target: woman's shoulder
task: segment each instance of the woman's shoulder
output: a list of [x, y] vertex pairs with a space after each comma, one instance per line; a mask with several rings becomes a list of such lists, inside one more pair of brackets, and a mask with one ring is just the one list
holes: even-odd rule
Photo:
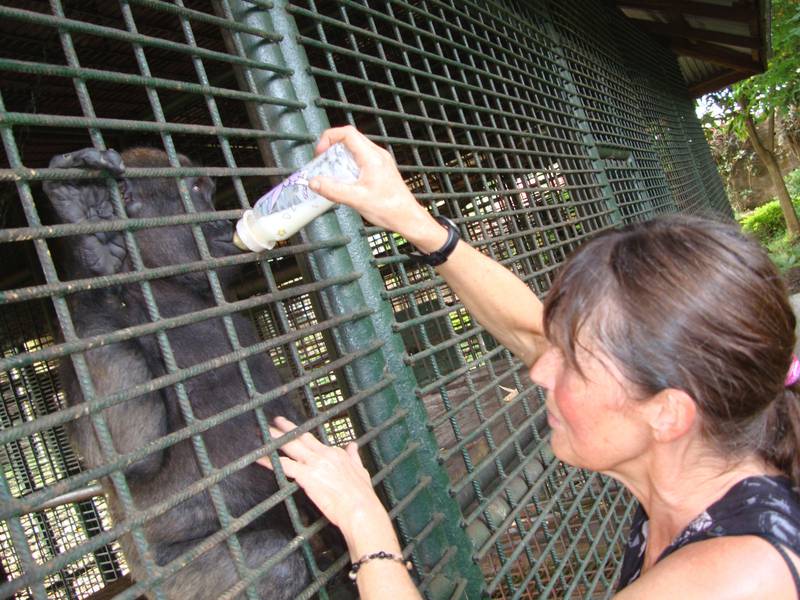
[[[629, 600], [643, 598], [658, 600], [724, 598], [728, 599], [797, 598], [797, 592], [791, 575], [784, 561], [765, 539], [752, 535], [711, 538], [686, 545], [653, 566], [616, 596], [617, 600]], [[800, 570], [800, 558], [792, 556], [795, 566]]]
[[[800, 571], [800, 498], [787, 477], [757, 476], [743, 479], [688, 525], [677, 539], [663, 553], [655, 565], [634, 581], [620, 593], [619, 598], [664, 598], [677, 594], [682, 598], [704, 597], [747, 598], [796, 598], [799, 592], [784, 559], [775, 548], [776, 544], [787, 549], [789, 558]], [[643, 511], [639, 510], [634, 519], [631, 535], [646, 541], [647, 521]], [[627, 567], [630, 572], [636, 561], [629, 546], [626, 559], [633, 562]]]

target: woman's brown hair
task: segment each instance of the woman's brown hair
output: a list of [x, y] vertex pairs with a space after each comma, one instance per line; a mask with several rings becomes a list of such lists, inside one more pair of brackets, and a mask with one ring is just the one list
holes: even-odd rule
[[800, 385], [784, 387], [795, 343], [795, 319], [782, 278], [762, 248], [732, 225], [694, 217], [669, 216], [601, 234], [580, 248], [560, 271], [545, 302], [545, 333], [549, 340], [563, 351], [569, 363], [579, 368], [575, 359], [578, 337], [585, 324], [590, 327], [585, 331], [645, 397], [667, 388], [682, 389], [694, 399], [699, 409], [703, 433], [725, 455], [742, 456], [754, 451], [790, 477], [795, 486], [800, 486]]

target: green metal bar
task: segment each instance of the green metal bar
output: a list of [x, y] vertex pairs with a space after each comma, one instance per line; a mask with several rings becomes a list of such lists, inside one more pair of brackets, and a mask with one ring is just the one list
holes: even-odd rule
[[[0, 292], [0, 305], [57, 295], [61, 296], [80, 292], [169, 277], [224, 267], [256, 263], [263, 260], [263, 255], [256, 253], [247, 253], [241, 255], [184, 263], [178, 265], [154, 268], [139, 272], [123, 272], [101, 278], [89, 278], [59, 283], [41, 285]], [[333, 239], [323, 242], [286, 246], [270, 251], [270, 258], [291, 256], [299, 252], [304, 252], [345, 245], [350, 240], [343, 237], [337, 240]]]
[[5, 58], [0, 58], [0, 71], [52, 77], [77, 78], [87, 81], [101, 81], [125, 85], [145, 86], [160, 89], [184, 93], [192, 93], [200, 95], [211, 95], [215, 97], [259, 103], [272, 104], [294, 108], [301, 108], [302, 104], [221, 87], [184, 81], [178, 81], [157, 77], [144, 77], [140, 75], [107, 71], [84, 67], [79, 68], [55, 64], [41, 63]]
[[188, 124], [105, 118], [48, 115], [10, 112], [0, 113], [0, 126], [21, 126], [87, 128], [114, 129], [126, 131], [143, 131], [161, 133], [169, 133], [191, 135], [223, 135], [227, 137], [240, 137], [271, 140], [280, 139], [291, 139], [299, 141], [311, 141], [308, 136], [279, 133], [274, 131], [269, 131], [239, 128], [217, 127], [195, 124]]
[[71, 224], [38, 226], [6, 229], [0, 231], [0, 243], [38, 240], [111, 231], [133, 231], [158, 227], [168, 227], [177, 225], [196, 224], [224, 220], [229, 220], [241, 217], [242, 210], [235, 210], [175, 215], [173, 216], [136, 219], [113, 219], [98, 221], [88, 221]]
[[[274, 300], [278, 300], [309, 292], [359, 280], [359, 273], [350, 273], [283, 290], [270, 295], [263, 295], [185, 314], [177, 317], [164, 318], [109, 333], [83, 338], [0, 360], [0, 370], [6, 370], [37, 362], [88, 351], [95, 348], [132, 339], [146, 335], [162, 333], [170, 329], [229, 315], [235, 312], [263, 305]], [[141, 279], [139, 283], [147, 283], [146, 279]]]
[[[317, 105], [323, 108], [335, 108], [351, 110], [383, 117], [392, 117], [401, 118], [405, 121], [416, 122], [455, 128], [467, 131], [473, 131], [513, 135], [521, 139], [540, 140], [546, 139], [556, 142], [563, 141], [557, 137], [544, 134], [507, 129], [500, 127], [485, 127], [462, 122], [421, 116], [388, 109], [368, 106], [359, 104], [347, 103], [331, 99], [321, 98], [317, 101]], [[414, 172], [423, 172], [428, 169], [433, 170], [441, 169], [437, 167], [422, 167], [416, 166]], [[518, 173], [520, 169], [508, 169], [508, 172]], [[495, 170], [485, 169], [486, 172], [495, 172]], [[464, 167], [468, 173], [471, 169]]]
[[[329, 306], [335, 312], [367, 303], [375, 312], [370, 319], [337, 329], [344, 351], [352, 351], [373, 337], [389, 340], [382, 352], [384, 360], [359, 361], [349, 368], [358, 388], [366, 386], [387, 369], [399, 378], [392, 389], [374, 397], [358, 407], [368, 427], [372, 422], [384, 420], [403, 405], [410, 410], [409, 419], [374, 442], [373, 449], [379, 457], [389, 458], [406, 445], [401, 440], [422, 440], [422, 446], [412, 460], [399, 465], [387, 479], [390, 499], [405, 496], [404, 491], [414, 487], [420, 467], [434, 478], [421, 490], [419, 498], [406, 509], [398, 521], [401, 531], [408, 540], [425, 527], [435, 511], [453, 515], [442, 522], [449, 540], [464, 539], [463, 545], [447, 570], [453, 578], [465, 576], [471, 581], [471, 597], [476, 597], [483, 580], [463, 549], [468, 546], [462, 530], [453, 526], [457, 521], [457, 509], [446, 491], [446, 480], [436, 462], [434, 443], [424, 425], [424, 414], [420, 405], [407, 402], [400, 404], [398, 397], [413, 398], [414, 381], [401, 359], [402, 351], [399, 341], [391, 332], [391, 313], [381, 298], [382, 281], [370, 265], [371, 253], [359, 236], [361, 226], [360, 217], [341, 208], [318, 219], [307, 227], [304, 234], [310, 240], [325, 239], [331, 236], [350, 235], [354, 240], [346, 249], [319, 252], [309, 257], [314, 271], [325, 277], [337, 272], [357, 271], [364, 274], [355, 284], [340, 287], [335, 297], [328, 297]], [[278, 47], [284, 61], [293, 72], [287, 85], [283, 80], [262, 80], [259, 91], [281, 97], [296, 98], [308, 105], [298, 113], [288, 114], [273, 113], [268, 106], [262, 107], [272, 130], [310, 132], [315, 139], [329, 124], [320, 109], [312, 108], [319, 93], [307, 70], [308, 64], [293, 21], [286, 12], [287, 2], [276, 2], [276, 10], [269, 15], [255, 13], [239, 2], [232, 2], [231, 6], [238, 20], [254, 23], [283, 37]], [[273, 142], [277, 164], [299, 166], [311, 157], [311, 147]], [[435, 562], [442, 554], [437, 544], [449, 545], [440, 532], [424, 541], [412, 555], [418, 568]], [[249, 55], [280, 64], [281, 56], [272, 57], [272, 47], [248, 47]]]
[[[186, 167], [167, 168], [134, 168], [126, 169], [124, 177], [128, 179], [145, 178], [155, 178], [196, 177], [205, 176], [209, 177], [248, 176], [284, 176], [290, 174], [284, 169], [260, 168]], [[19, 168], [17, 169], [0, 169], [0, 181], [32, 181], [87, 180], [106, 179], [108, 175], [100, 171], [76, 169], [57, 169], [45, 168], [41, 169]]]
[[162, 0], [126, 0], [130, 3], [178, 16], [185, 20], [190, 20], [210, 24], [225, 30], [251, 34], [262, 38], [268, 42], [272, 42], [281, 41], [278, 37], [273, 36], [267, 32], [250, 27], [245, 24], [234, 22], [206, 13], [196, 10], [186, 8], [181, 5], [171, 4]]
[[[269, 64], [248, 60], [222, 53], [200, 48], [192, 49], [186, 45], [145, 35], [136, 34], [112, 28], [82, 22], [66, 18], [62, 15], [53, 16], [26, 10], [0, 6], [0, 18], [38, 25], [52, 27], [65, 34], [82, 33], [148, 47], [195, 55], [205, 58], [220, 61], [226, 63], [270, 71], [277, 74], [288, 75], [290, 71], [284, 68]], [[260, 38], [266, 37], [262, 31]]]

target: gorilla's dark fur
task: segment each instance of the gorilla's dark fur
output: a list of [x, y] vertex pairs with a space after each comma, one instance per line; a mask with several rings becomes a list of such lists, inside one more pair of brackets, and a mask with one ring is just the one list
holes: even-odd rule
[[[174, 387], [168, 386], [103, 410], [117, 453], [131, 452], [186, 426]], [[155, 334], [89, 350], [85, 355], [98, 398], [142, 384], [167, 373]], [[153, 452], [124, 470], [137, 510], [142, 510], [166, 500], [202, 477], [191, 438], [163, 450]], [[220, 527], [209, 493], [203, 491], [143, 525], [144, 532], [157, 564], [162, 566], [215, 533]], [[78, 337], [88, 337], [150, 322], [139, 283], [70, 295], [69, 303]], [[122, 233], [112, 232], [66, 238], [57, 253], [62, 280], [93, 277], [133, 270]], [[169, 578], [160, 586], [169, 599], [217, 599], [239, 579], [227, 545], [224, 540]], [[98, 180], [49, 181], [43, 186], [59, 222], [91, 222], [116, 218], [106, 183]], [[183, 382], [195, 419], [206, 419], [249, 400], [238, 366], [233, 363], [198, 375]], [[233, 351], [221, 319], [215, 318], [166, 331], [178, 368], [185, 368]], [[216, 306], [206, 274], [201, 271], [150, 282], [159, 315], [165, 318], [191, 313]], [[252, 410], [201, 433], [213, 466], [218, 468], [263, 445], [263, 438]], [[201, 260], [190, 226], [170, 226], [136, 231], [135, 238], [146, 268]], [[174, 179], [121, 179], [126, 212], [131, 219], [185, 213]], [[285, 510], [279, 506], [237, 533], [247, 566], [254, 569], [289, 542], [293, 533]], [[50, 167], [104, 169], [121, 178], [126, 167], [169, 167], [166, 155], [159, 150], [136, 148], [121, 154], [87, 149], [53, 158]], [[219, 485], [229, 511], [236, 518], [277, 490], [276, 482], [270, 471], [252, 464], [223, 479]], [[308, 572], [302, 557], [295, 551], [256, 584], [261, 597], [279, 600], [294, 598], [308, 582]], [[71, 435], [89, 468], [104, 464], [92, 423], [84, 416], [73, 425]], [[211, 254], [216, 257], [235, 254], [230, 223], [215, 221], [201, 226]], [[257, 391], [263, 393], [281, 384], [273, 363], [262, 353], [246, 361]], [[196, 212], [212, 211], [213, 182], [207, 177], [185, 179]], [[62, 381], [70, 405], [83, 402], [70, 359], [63, 360]], [[134, 579], [143, 579], [146, 574], [130, 534], [120, 539]], [[286, 397], [280, 397], [263, 407], [268, 419], [281, 414], [297, 422], [302, 417]], [[247, 317], [237, 314], [231, 316], [242, 347], [258, 342], [254, 327]], [[106, 485], [113, 515], [122, 516], [120, 504], [110, 485]], [[223, 290], [237, 274], [235, 269], [219, 270]], [[192, 165], [185, 157], [180, 157], [183, 165]]]

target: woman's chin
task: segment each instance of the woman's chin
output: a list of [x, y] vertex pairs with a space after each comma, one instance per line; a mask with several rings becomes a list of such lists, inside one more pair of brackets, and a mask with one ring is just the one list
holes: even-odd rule
[[569, 465], [578, 467], [582, 466], [568, 444], [564, 438], [563, 430], [553, 429], [551, 430], [550, 443], [551, 449], [555, 457], [560, 461]]

